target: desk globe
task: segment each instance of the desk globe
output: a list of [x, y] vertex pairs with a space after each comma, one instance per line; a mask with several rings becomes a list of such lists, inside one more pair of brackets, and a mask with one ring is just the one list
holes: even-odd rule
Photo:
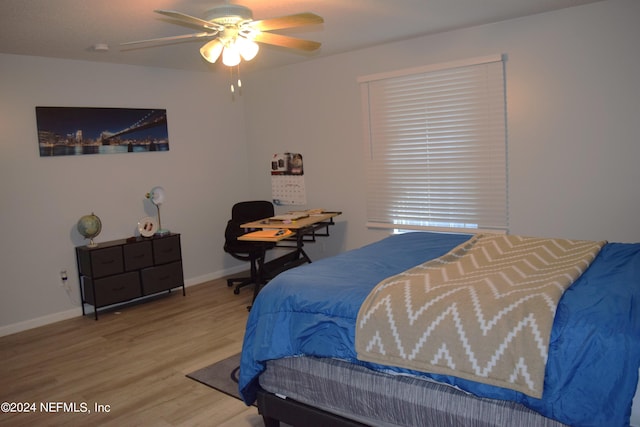
[[80, 218], [77, 223], [77, 229], [82, 236], [90, 240], [88, 247], [95, 247], [98, 245], [93, 240], [101, 231], [102, 226], [100, 218], [92, 212], [90, 215], [85, 215]]

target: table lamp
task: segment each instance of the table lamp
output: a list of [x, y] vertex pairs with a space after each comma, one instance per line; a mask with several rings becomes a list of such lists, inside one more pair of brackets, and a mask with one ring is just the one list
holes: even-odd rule
[[158, 225], [158, 230], [154, 235], [161, 236], [169, 234], [169, 230], [162, 228], [160, 212], [160, 205], [164, 202], [165, 198], [165, 191], [161, 186], [156, 186], [151, 189], [145, 196], [155, 205], [157, 209]]

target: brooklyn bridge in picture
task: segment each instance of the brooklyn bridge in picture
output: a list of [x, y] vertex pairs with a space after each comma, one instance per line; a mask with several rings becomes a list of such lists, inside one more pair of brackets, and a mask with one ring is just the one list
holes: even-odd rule
[[166, 109], [97, 108], [67, 107], [36, 107], [39, 149], [41, 157], [76, 155], [160, 151], [169, 151], [169, 144]]

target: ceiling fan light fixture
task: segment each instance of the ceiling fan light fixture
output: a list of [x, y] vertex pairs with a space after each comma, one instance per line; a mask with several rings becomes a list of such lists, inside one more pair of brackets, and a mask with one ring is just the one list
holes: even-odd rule
[[222, 43], [218, 38], [207, 43], [200, 48], [200, 52], [204, 59], [211, 63], [215, 63], [220, 56], [222, 52], [224, 47]]
[[226, 45], [222, 53], [222, 61], [224, 65], [231, 67], [235, 66], [239, 64], [241, 60], [240, 52], [238, 48], [234, 42], [232, 42]]
[[[257, 55], [260, 49], [259, 43], [306, 51], [314, 51], [320, 47], [321, 43], [269, 32], [275, 30], [300, 27], [324, 22], [323, 18], [310, 12], [301, 13], [273, 18], [254, 21], [252, 11], [245, 6], [229, 4], [229, 0], [225, 0], [224, 4], [217, 5], [207, 12], [204, 19], [173, 10], [156, 9], [155, 12], [183, 24], [201, 28], [201, 32], [176, 36], [163, 37], [123, 43], [121, 45], [129, 45], [141, 43], [162, 42], [177, 40], [193, 40], [205, 38], [214, 38], [200, 47], [199, 51], [202, 57], [210, 63], [216, 63], [221, 56], [224, 65], [231, 68], [239, 65], [242, 60], [250, 61]], [[96, 44], [95, 50], [99, 50], [100, 45]]]
[[213, 21], [222, 25], [234, 25], [240, 22], [253, 19], [252, 10], [245, 6], [230, 4], [220, 4], [205, 13], [205, 20], [209, 21]]
[[238, 36], [235, 43], [241, 55], [244, 60], [249, 61], [253, 59], [257, 54], [259, 50], [259, 45], [252, 40], [246, 38], [241, 36]]

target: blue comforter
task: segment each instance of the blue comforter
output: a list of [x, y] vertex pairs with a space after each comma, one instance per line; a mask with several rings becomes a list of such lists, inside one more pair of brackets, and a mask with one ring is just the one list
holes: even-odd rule
[[424, 376], [459, 387], [478, 396], [519, 402], [545, 416], [573, 426], [624, 426], [629, 424], [632, 400], [637, 386], [640, 361], [640, 244], [609, 243], [605, 246], [590, 267], [565, 293], [558, 306], [550, 341], [549, 353], [542, 399], [536, 399], [515, 391], [447, 376], [416, 372], [357, 361], [354, 347], [356, 319], [360, 305], [371, 290], [383, 279], [447, 252], [470, 237], [466, 235], [419, 232], [392, 236], [370, 245], [284, 272], [273, 280], [261, 291], [250, 312], [244, 339], [238, 388], [246, 404], [255, 401], [259, 377], [267, 360], [303, 355], [338, 358], [379, 370]]

